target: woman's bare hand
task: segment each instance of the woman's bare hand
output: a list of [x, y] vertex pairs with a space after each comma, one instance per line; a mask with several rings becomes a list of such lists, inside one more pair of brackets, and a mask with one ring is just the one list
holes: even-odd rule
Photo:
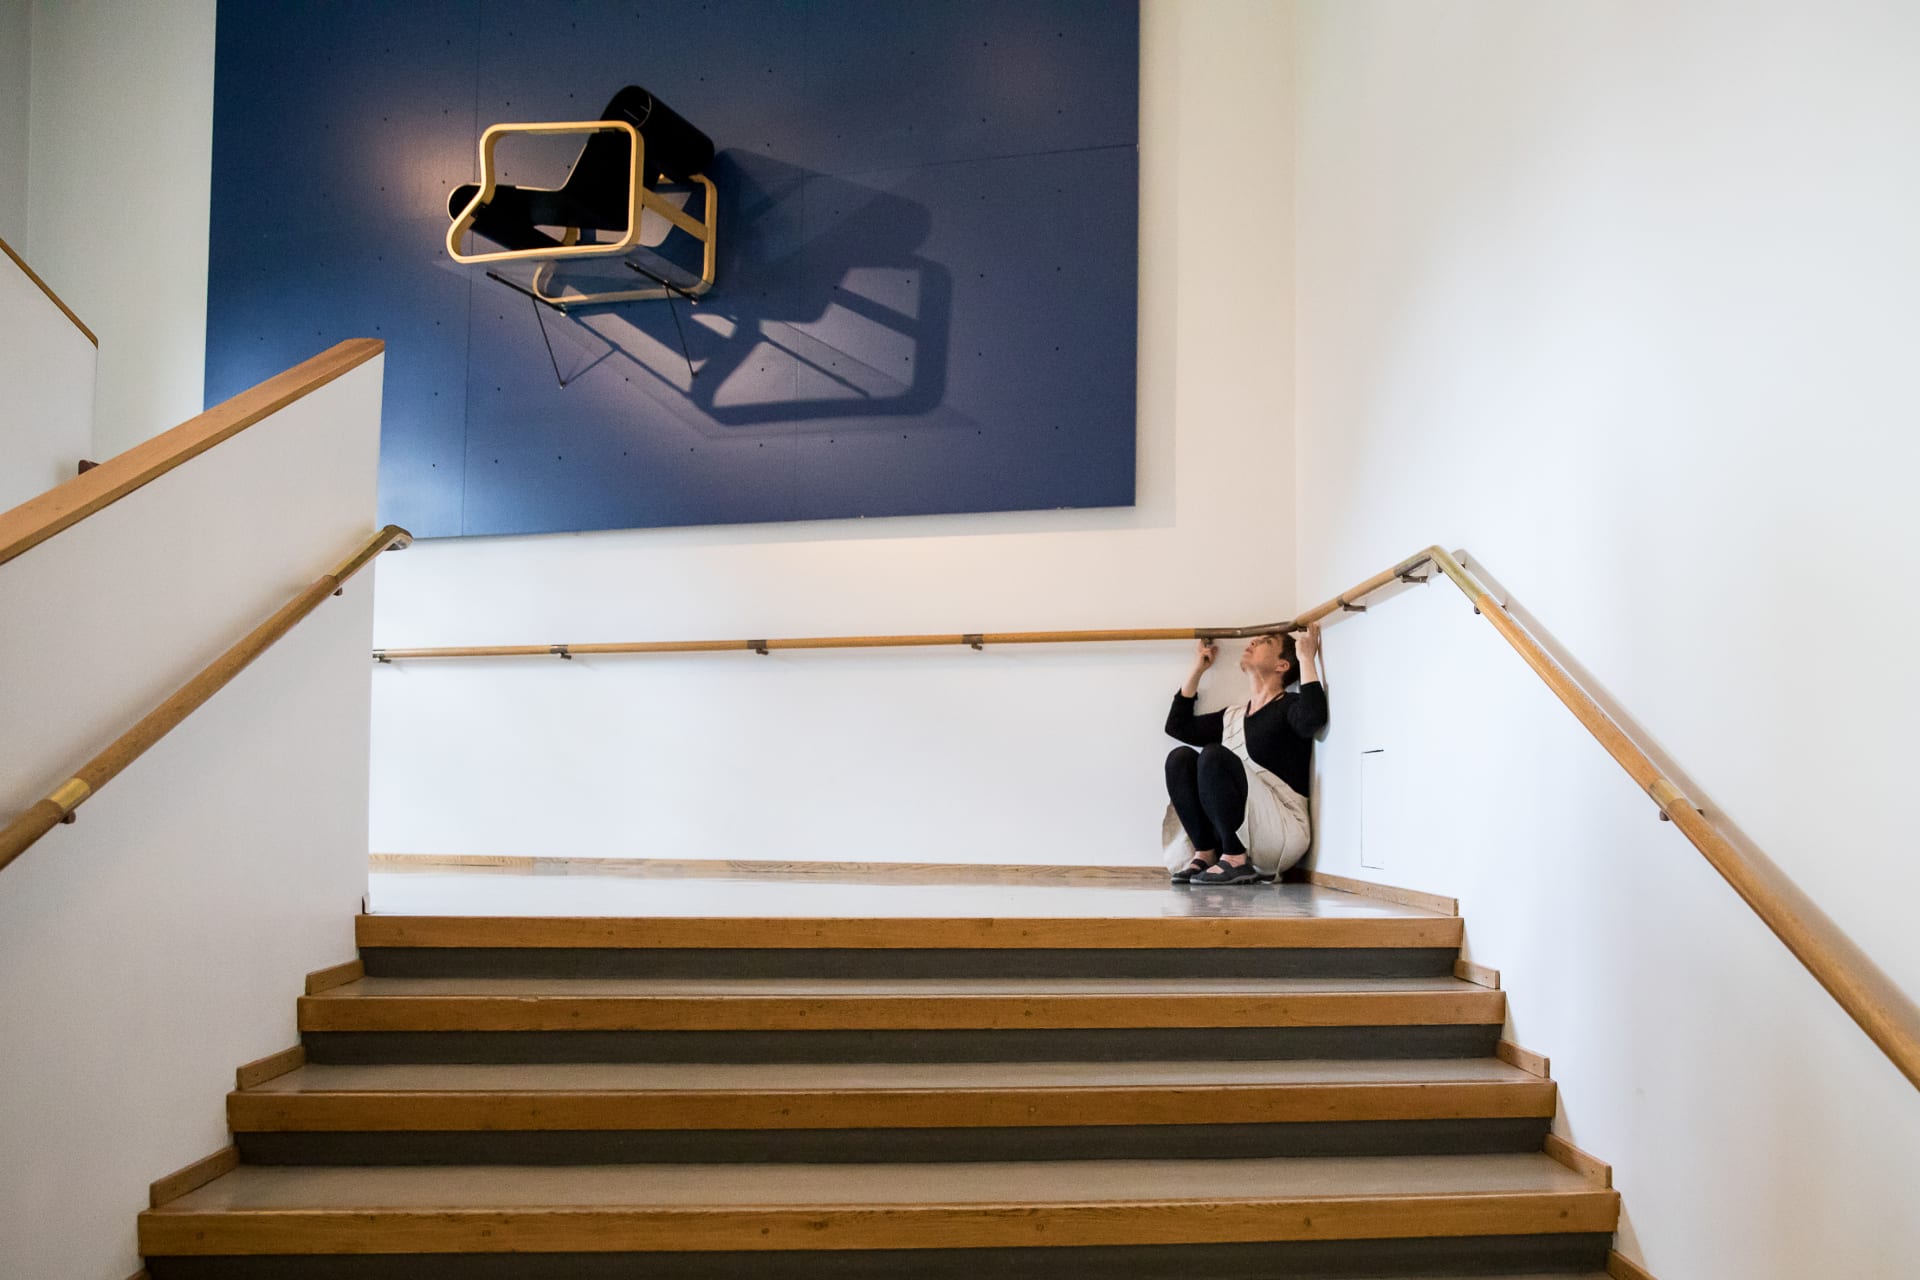
[[1296, 641], [1296, 651], [1303, 661], [1310, 661], [1317, 658], [1320, 648], [1321, 628], [1318, 622], [1310, 623]]
[[1211, 666], [1217, 655], [1217, 648], [1211, 640], [1203, 639], [1197, 644], [1195, 662], [1181, 689], [1182, 696], [1190, 698], [1197, 696], [1198, 686], [1203, 675]]

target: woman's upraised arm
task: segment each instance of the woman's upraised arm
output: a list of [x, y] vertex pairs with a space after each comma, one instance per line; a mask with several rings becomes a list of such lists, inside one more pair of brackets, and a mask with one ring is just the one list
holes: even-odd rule
[[1324, 685], [1320, 682], [1317, 665], [1320, 643], [1320, 627], [1317, 622], [1309, 625], [1296, 642], [1300, 682], [1296, 695], [1287, 701], [1286, 710], [1289, 727], [1301, 738], [1312, 738], [1328, 721], [1328, 706]]
[[1284, 705], [1288, 724], [1295, 734], [1302, 738], [1311, 738], [1328, 723], [1328, 704], [1324, 685], [1317, 680], [1307, 683], [1302, 683]]
[[1217, 648], [1211, 640], [1202, 639], [1198, 643], [1194, 665], [1181, 688], [1174, 697], [1165, 726], [1166, 733], [1180, 742], [1196, 747], [1221, 743], [1224, 727], [1224, 713], [1219, 711], [1197, 716], [1195, 709], [1198, 687], [1202, 675], [1209, 669], [1217, 655]]

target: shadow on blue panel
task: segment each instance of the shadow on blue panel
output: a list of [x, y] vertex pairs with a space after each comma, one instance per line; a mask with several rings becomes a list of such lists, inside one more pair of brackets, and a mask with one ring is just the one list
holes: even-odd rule
[[[837, 430], [852, 430], [860, 419], [931, 415], [954, 426], [972, 419], [941, 409], [946, 390], [952, 285], [948, 267], [922, 256], [933, 214], [922, 204], [845, 179], [734, 150], [718, 155], [712, 176], [720, 189], [722, 237], [716, 290], [701, 300], [574, 306], [565, 316], [531, 305], [526, 323], [539, 326], [550, 349], [558, 382], [569, 387], [596, 371], [637, 370], [649, 378], [656, 402], [678, 409], [675, 417], [689, 429], [708, 435], [833, 420]], [[620, 264], [594, 268], [590, 279], [620, 285]], [[767, 378], [769, 353], [782, 354], [781, 374]]]

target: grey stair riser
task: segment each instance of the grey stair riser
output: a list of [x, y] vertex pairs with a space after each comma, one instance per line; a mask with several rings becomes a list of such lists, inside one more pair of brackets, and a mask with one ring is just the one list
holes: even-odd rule
[[980, 1280], [1142, 1280], [1412, 1280], [1429, 1277], [1535, 1272], [1594, 1272], [1603, 1269], [1611, 1238], [1605, 1233], [1203, 1245], [1020, 1249], [876, 1251], [797, 1251], [754, 1253], [373, 1255], [276, 1257], [157, 1257], [146, 1260], [151, 1280], [530, 1280], [875, 1280]]
[[1242, 1158], [1301, 1156], [1422, 1155], [1539, 1151], [1549, 1128], [1548, 1118], [1467, 1119], [1336, 1122], [996, 1128], [672, 1131], [668, 1130], [354, 1132], [244, 1132], [233, 1135], [243, 1160], [252, 1165], [572, 1165], [609, 1163], [835, 1163]]
[[1493, 1056], [1500, 1024], [1441, 1024], [1411, 1026], [889, 1031], [502, 1031], [304, 1032], [302, 1038], [308, 1061], [321, 1064], [633, 1062], [745, 1063], [1141, 1061], [1433, 1058]]
[[502, 978], [877, 978], [912, 979], [1032, 977], [1036, 978], [1351, 977], [1426, 977], [1451, 975], [1458, 948], [956, 949], [822, 949], [472, 948], [372, 947], [360, 951], [368, 976], [414, 978], [467, 977]]

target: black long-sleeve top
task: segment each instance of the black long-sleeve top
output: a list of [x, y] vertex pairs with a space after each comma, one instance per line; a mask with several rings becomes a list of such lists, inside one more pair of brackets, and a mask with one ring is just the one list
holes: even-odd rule
[[[1303, 797], [1308, 795], [1313, 736], [1328, 722], [1328, 706], [1324, 687], [1318, 680], [1301, 684], [1245, 718], [1245, 737], [1249, 755]], [[1176, 692], [1165, 726], [1166, 733], [1180, 742], [1197, 747], [1222, 743], [1225, 710], [1202, 714], [1195, 713], [1196, 699]]]

